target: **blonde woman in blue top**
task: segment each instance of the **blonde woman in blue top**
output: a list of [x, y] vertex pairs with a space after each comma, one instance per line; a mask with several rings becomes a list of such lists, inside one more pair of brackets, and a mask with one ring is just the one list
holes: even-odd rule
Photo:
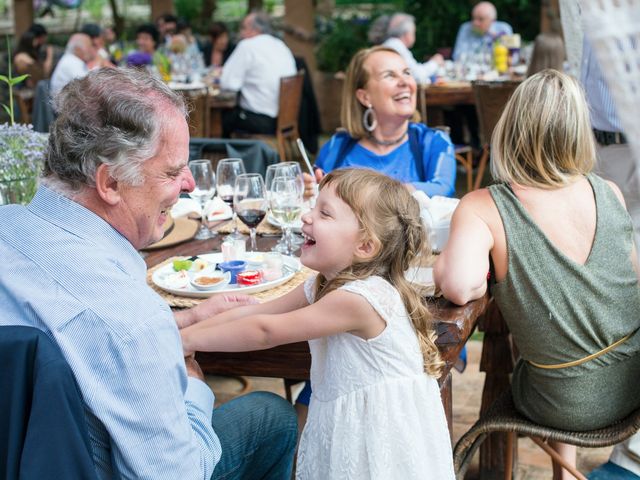
[[[442, 132], [412, 121], [416, 113], [416, 83], [404, 59], [393, 49], [379, 46], [361, 50], [352, 59], [348, 68], [342, 95], [341, 120], [344, 129], [333, 136], [322, 148], [316, 160], [316, 177], [318, 181], [328, 172], [341, 167], [368, 167], [402, 182], [411, 191], [418, 189], [429, 195], [454, 196], [456, 168], [453, 146], [448, 136]], [[311, 193], [312, 178], [307, 174], [307, 193]]]

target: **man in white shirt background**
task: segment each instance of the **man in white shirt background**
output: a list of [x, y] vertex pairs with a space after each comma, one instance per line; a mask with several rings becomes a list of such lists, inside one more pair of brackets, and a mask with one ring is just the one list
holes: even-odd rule
[[418, 84], [427, 84], [431, 82], [431, 77], [437, 73], [438, 67], [444, 64], [444, 57], [440, 54], [436, 54], [430, 58], [427, 62], [421, 63], [417, 61], [409, 49], [412, 48], [416, 40], [416, 28], [414, 16], [403, 13], [394, 13], [385, 23], [385, 30], [382, 45], [391, 48], [399, 53], [403, 58], [410, 69], [413, 76]]
[[223, 136], [228, 137], [234, 131], [261, 134], [275, 134], [278, 112], [280, 78], [296, 74], [295, 60], [289, 48], [279, 39], [273, 36], [269, 17], [263, 12], [252, 12], [243, 19], [240, 26], [240, 34], [241, 40], [225, 64], [220, 83], [222, 88], [239, 92], [239, 104], [235, 109], [223, 115]]
[[88, 64], [94, 61], [97, 54], [90, 36], [84, 33], [75, 33], [69, 39], [66, 46], [65, 52], [58, 63], [52, 75], [50, 89], [51, 97], [55, 97], [65, 85], [69, 83], [71, 80], [85, 76], [89, 72]]

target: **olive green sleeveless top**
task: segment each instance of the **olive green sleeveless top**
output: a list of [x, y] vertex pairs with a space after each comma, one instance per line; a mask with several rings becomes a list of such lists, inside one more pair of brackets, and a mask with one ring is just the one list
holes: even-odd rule
[[[631, 259], [633, 237], [630, 218], [610, 187], [598, 176], [590, 174], [588, 178], [594, 193], [597, 216], [596, 231], [591, 251], [584, 265], [577, 264], [555, 247], [533, 220], [507, 184], [492, 185], [489, 190], [501, 216], [507, 241], [508, 271], [505, 279], [493, 286], [493, 295], [513, 336], [521, 357], [514, 370], [512, 384], [515, 405], [524, 414], [538, 423], [570, 430], [587, 430], [607, 425], [640, 406], [640, 293]], [[544, 369], [531, 364], [554, 365], [582, 359], [615, 343], [630, 334], [628, 339], [605, 354], [576, 366], [554, 369]]]

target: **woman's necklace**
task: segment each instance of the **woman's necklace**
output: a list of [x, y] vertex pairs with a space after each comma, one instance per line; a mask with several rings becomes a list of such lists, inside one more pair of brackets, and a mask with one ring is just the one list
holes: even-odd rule
[[399, 143], [404, 139], [408, 132], [408, 128], [406, 129], [400, 137], [390, 140], [380, 140], [378, 139], [371, 133], [368, 138], [371, 142], [381, 146], [391, 146]]

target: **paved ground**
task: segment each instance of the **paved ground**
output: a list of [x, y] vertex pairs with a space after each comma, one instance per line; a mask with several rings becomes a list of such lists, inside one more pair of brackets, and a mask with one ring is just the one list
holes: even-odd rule
[[[453, 386], [454, 384], [453, 401], [454, 420], [453, 431], [454, 441], [458, 439], [477, 419], [480, 403], [480, 398], [484, 377], [484, 373], [479, 372], [479, 361], [481, 350], [481, 342], [473, 341], [468, 344], [469, 363], [466, 371], [462, 374], [454, 373]], [[528, 439], [519, 439], [517, 480], [544, 480], [552, 478], [551, 469], [551, 463], [547, 455]], [[247, 377], [248, 385], [244, 385], [239, 379], [215, 377], [208, 377], [209, 383], [216, 394], [218, 403], [223, 403], [242, 393], [246, 386], [251, 390], [265, 390], [274, 392], [284, 396], [284, 390], [282, 381], [255, 377]], [[611, 448], [601, 449], [578, 449], [578, 467], [581, 472], [587, 472], [607, 460]], [[476, 466], [472, 465], [466, 479], [477, 479]]]

